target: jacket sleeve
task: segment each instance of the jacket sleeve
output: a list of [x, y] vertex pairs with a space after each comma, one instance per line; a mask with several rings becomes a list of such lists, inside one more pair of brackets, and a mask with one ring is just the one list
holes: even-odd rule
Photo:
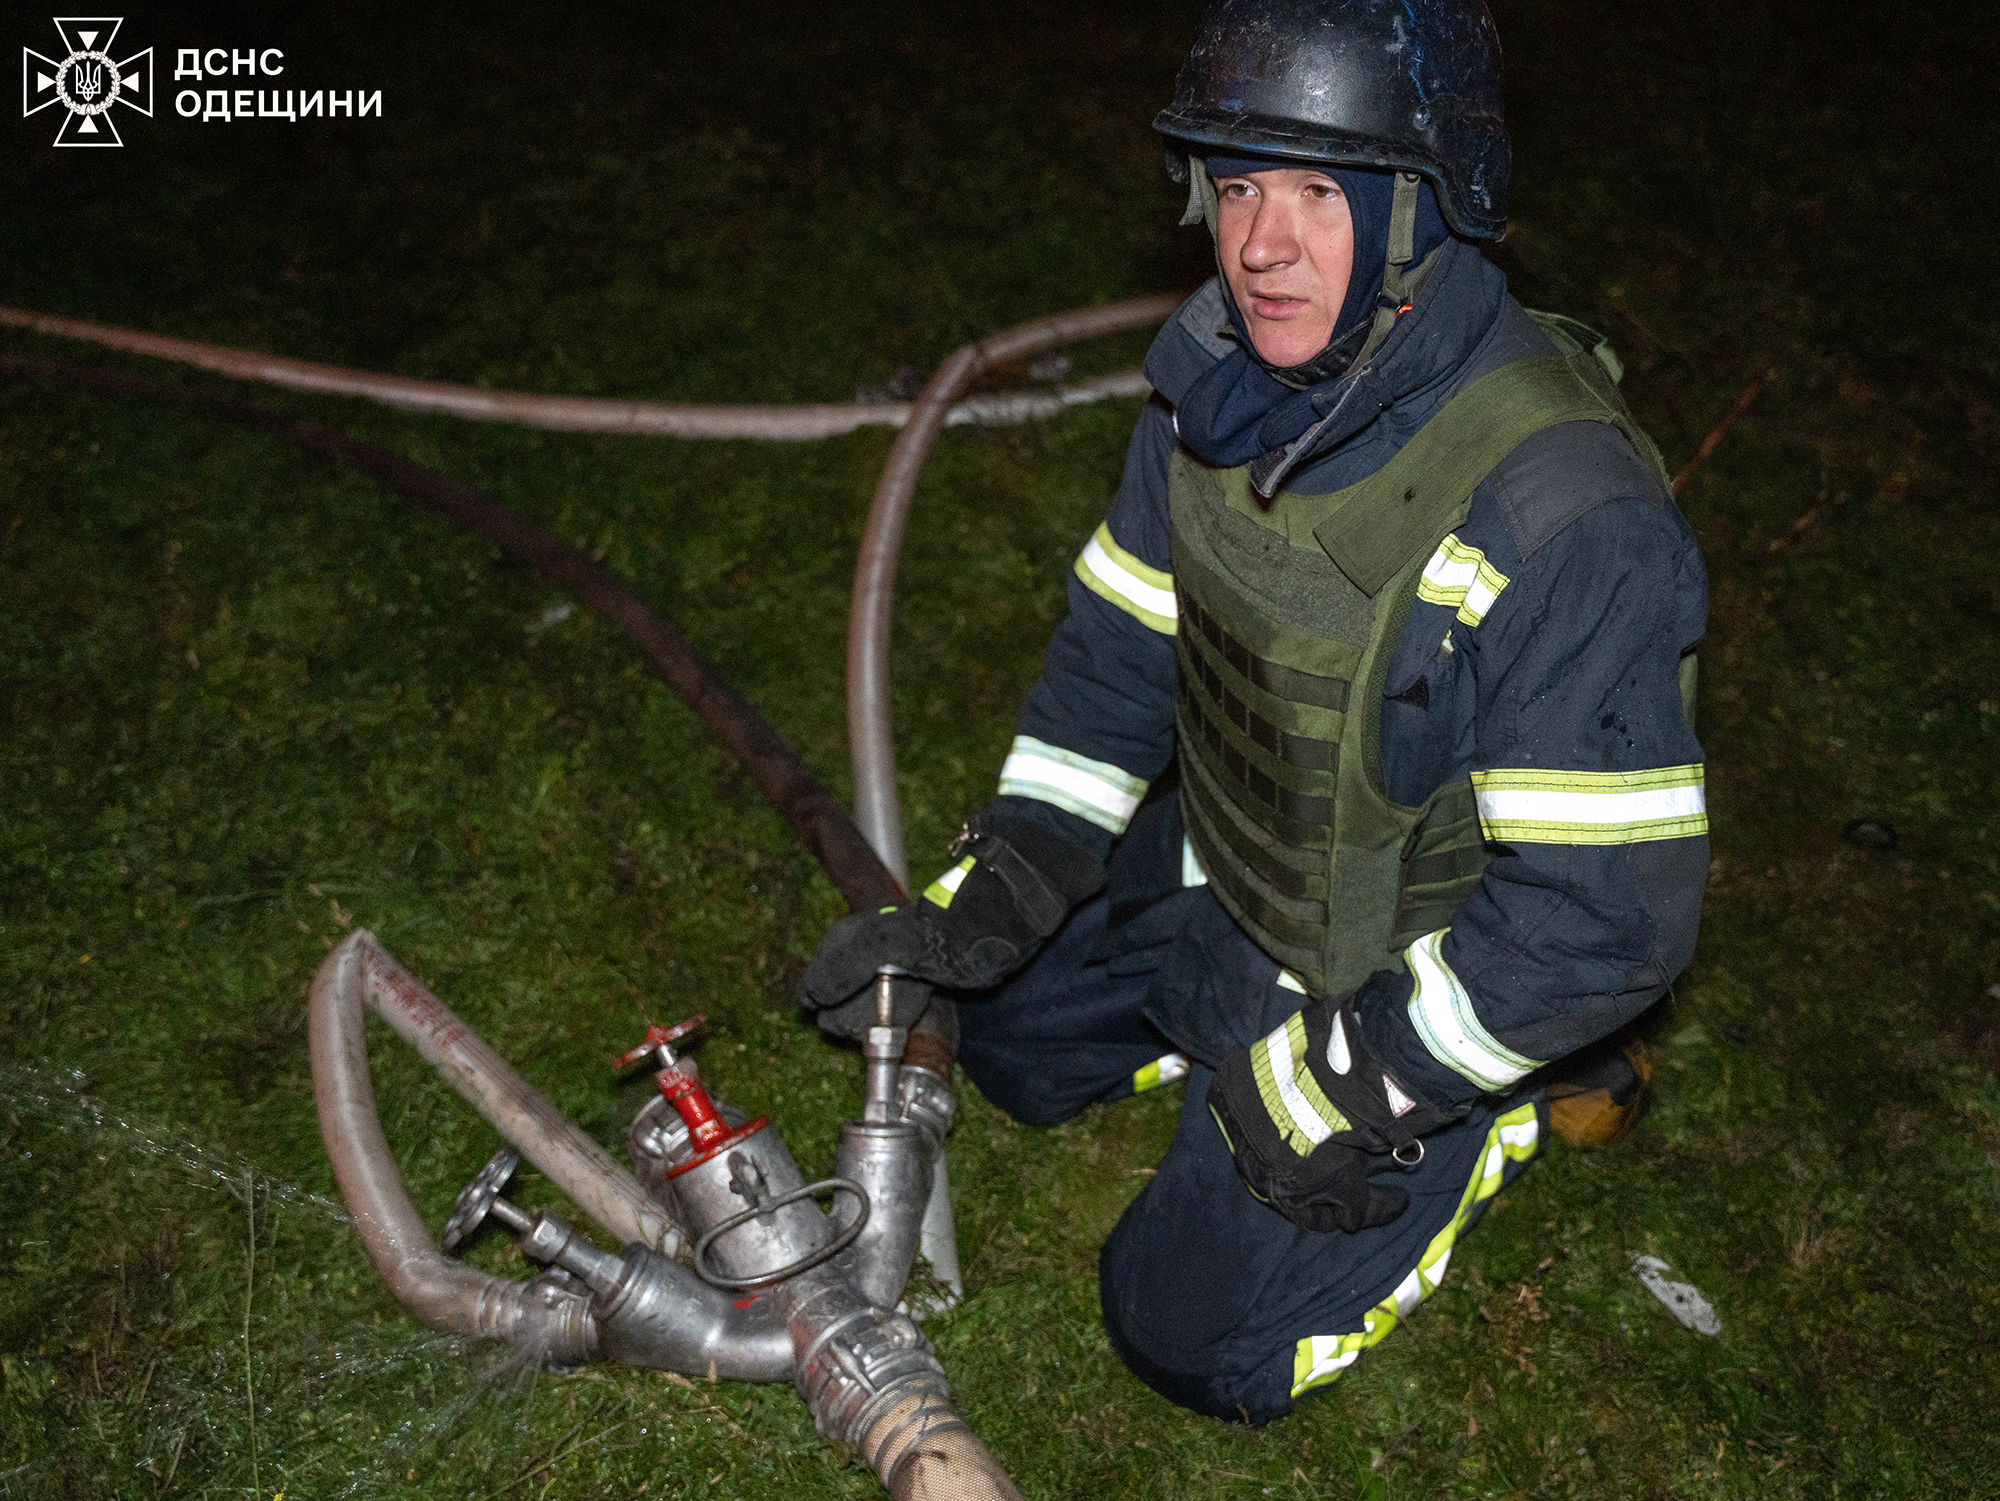
[[1471, 775], [1484, 836], [1495, 856], [1448, 926], [1416, 941], [1406, 952], [1408, 974], [1379, 973], [1365, 986], [1360, 1007], [1369, 1042], [1433, 1100], [1456, 1105], [1510, 1089], [1534, 1070], [1614, 1031], [1654, 1002], [1689, 961], [1709, 862], [1702, 753], [1681, 702], [1681, 658], [1701, 637], [1706, 601], [1702, 564], [1693, 537], [1673, 507], [1624, 498], [1590, 508], [1522, 562], [1477, 631], [1453, 631], [1471, 650], [1475, 692]]
[[1052, 637], [1041, 675], [1028, 693], [1002, 773], [994, 812], [1033, 820], [1102, 857], [1126, 827], [1150, 784], [1166, 767], [1173, 753], [1176, 609], [1170, 567], [1166, 469], [1176, 443], [1171, 409], [1157, 396], [1142, 411], [1129, 446], [1123, 476], [1106, 519], [1082, 547], [1068, 579], [1069, 612]]

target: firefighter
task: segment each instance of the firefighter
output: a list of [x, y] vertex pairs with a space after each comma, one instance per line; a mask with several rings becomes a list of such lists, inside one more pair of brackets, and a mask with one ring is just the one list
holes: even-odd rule
[[854, 1036], [873, 1020], [875, 969], [894, 963], [959, 999], [960, 1061], [984, 1094], [1021, 1121], [1040, 1124], [1186, 1076], [1174, 1143], [1102, 1249], [1100, 1285], [1107, 1332], [1132, 1371], [1174, 1402], [1224, 1419], [1263, 1423], [1336, 1378], [1438, 1286], [1457, 1238], [1556, 1128], [1578, 1141], [1618, 1135], [1643, 1104], [1644, 1056], [1618, 1040], [1689, 962], [1708, 862], [1702, 755], [1692, 727], [1693, 667], [1706, 609], [1703, 566], [1653, 449], [1618, 397], [1616, 355], [1581, 324], [1521, 309], [1479, 247], [1504, 231], [1509, 175], [1497, 33], [1479, 0], [1219, 0], [1207, 9], [1158, 130], [1218, 269], [1167, 324], [1145, 362], [1152, 387], [1106, 519], [1076, 558], [1064, 620], [1021, 712], [994, 802], [970, 817], [941, 877], [908, 906], [844, 919], [822, 943], [800, 991], [828, 1033]]

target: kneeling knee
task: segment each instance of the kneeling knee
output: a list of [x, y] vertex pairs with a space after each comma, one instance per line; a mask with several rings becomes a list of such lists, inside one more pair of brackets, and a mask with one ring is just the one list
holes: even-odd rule
[[1123, 1282], [1107, 1265], [1100, 1274], [1100, 1298], [1107, 1336], [1123, 1362], [1142, 1382], [1175, 1404], [1221, 1421], [1260, 1426], [1288, 1413], [1292, 1405], [1286, 1380], [1276, 1369], [1283, 1361], [1241, 1345], [1233, 1336], [1211, 1342], [1189, 1337], [1187, 1320], [1174, 1317], [1191, 1311], [1164, 1307]]

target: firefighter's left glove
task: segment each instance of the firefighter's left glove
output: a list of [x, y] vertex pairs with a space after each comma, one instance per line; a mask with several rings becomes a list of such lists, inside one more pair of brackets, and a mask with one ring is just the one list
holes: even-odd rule
[[[1105, 868], [1093, 854], [1033, 823], [983, 812], [972, 815], [950, 851], [951, 867], [916, 900], [904, 906], [853, 915], [835, 924], [822, 942], [800, 985], [799, 999], [829, 1035], [858, 1038], [876, 1021], [873, 980], [881, 965], [895, 965], [923, 981], [958, 992], [991, 989], [1024, 967], [1075, 907], [1104, 886]], [[922, 1005], [922, 987], [900, 986], [918, 1011]]]
[[1305, 1230], [1352, 1232], [1392, 1222], [1408, 1207], [1408, 1194], [1391, 1180], [1423, 1159], [1422, 1136], [1452, 1119], [1445, 1111], [1421, 1102], [1365, 1045], [1352, 992], [1331, 999], [1312, 1001], [1267, 1036], [1223, 1061], [1210, 1088], [1210, 1106], [1241, 1176], [1252, 1193]]

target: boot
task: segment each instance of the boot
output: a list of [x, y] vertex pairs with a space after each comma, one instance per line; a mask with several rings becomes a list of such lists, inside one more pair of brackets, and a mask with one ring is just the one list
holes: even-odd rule
[[1631, 1131], [1648, 1107], [1653, 1069], [1642, 1041], [1632, 1037], [1614, 1049], [1592, 1050], [1568, 1062], [1547, 1087], [1551, 1128], [1572, 1147], [1605, 1144], [1619, 1141]]

